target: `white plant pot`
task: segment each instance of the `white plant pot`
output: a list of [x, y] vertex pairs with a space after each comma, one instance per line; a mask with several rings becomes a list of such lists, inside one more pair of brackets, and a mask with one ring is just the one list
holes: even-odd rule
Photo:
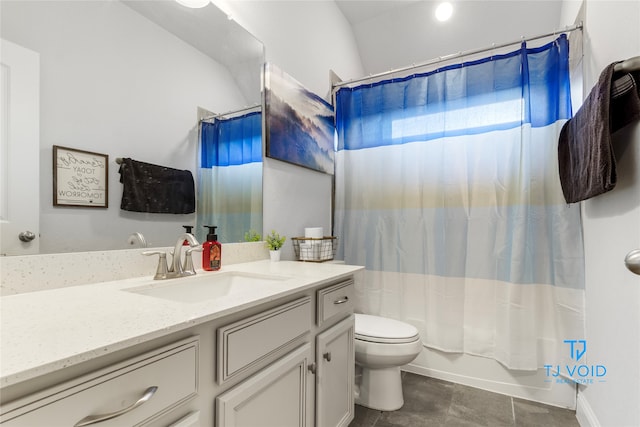
[[280, 257], [281, 251], [279, 250], [270, 250], [269, 252], [271, 261], [274, 262], [280, 261]]

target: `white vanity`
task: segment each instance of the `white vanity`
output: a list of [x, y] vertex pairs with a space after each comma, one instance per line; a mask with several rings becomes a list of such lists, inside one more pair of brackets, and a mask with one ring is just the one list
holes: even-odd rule
[[[354, 277], [363, 268], [337, 264], [258, 261], [227, 266], [218, 272], [202, 272], [194, 277], [162, 281], [139, 278], [21, 294], [2, 298], [1, 425], [14, 426], [199, 426], [283, 427], [288, 426], [347, 426], [353, 418], [354, 334]], [[203, 289], [208, 281], [216, 296], [208, 297]]]

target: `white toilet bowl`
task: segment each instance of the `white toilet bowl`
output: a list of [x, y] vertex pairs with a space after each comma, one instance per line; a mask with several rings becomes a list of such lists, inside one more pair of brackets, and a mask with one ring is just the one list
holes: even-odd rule
[[411, 325], [397, 320], [362, 314], [355, 314], [355, 360], [361, 371], [361, 376], [356, 385], [356, 393], [355, 400], [356, 404], [377, 410], [390, 411], [400, 409], [404, 403], [402, 389], [400, 367], [414, 360], [422, 350], [422, 343], [417, 329]]

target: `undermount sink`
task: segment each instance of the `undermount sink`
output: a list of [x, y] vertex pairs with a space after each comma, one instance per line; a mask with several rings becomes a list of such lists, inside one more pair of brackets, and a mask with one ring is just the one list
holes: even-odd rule
[[290, 279], [289, 277], [272, 275], [237, 272], [222, 272], [220, 273], [206, 273], [184, 278], [171, 279], [162, 281], [155, 281], [150, 284], [134, 288], [124, 289], [125, 291], [179, 302], [192, 303], [200, 302], [254, 290], [258, 287]]

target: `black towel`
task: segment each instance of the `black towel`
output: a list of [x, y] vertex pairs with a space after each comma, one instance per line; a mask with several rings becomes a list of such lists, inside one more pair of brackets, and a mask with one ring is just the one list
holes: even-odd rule
[[558, 146], [558, 158], [560, 179], [564, 196], [567, 203], [573, 203], [588, 199], [611, 190], [615, 187], [617, 179], [615, 158], [611, 142], [611, 136], [614, 132], [627, 124], [640, 118], [640, 97], [638, 85], [634, 78], [639, 76], [629, 74], [613, 83], [615, 62], [603, 70], [596, 85], [592, 90], [575, 116], [564, 124], [560, 134]]
[[121, 206], [122, 210], [138, 212], [186, 214], [195, 212], [195, 192], [193, 176], [189, 170], [180, 170], [136, 161], [126, 157], [122, 162], [119, 170], [121, 183], [123, 183], [123, 192]]

